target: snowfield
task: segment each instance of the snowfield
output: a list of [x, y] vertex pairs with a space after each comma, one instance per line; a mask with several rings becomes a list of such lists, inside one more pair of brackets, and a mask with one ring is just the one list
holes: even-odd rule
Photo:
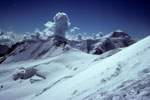
[[0, 100], [149, 100], [150, 96], [150, 55], [149, 57], [150, 49], [150, 36], [128, 47], [124, 48], [117, 48], [107, 51], [100, 55], [89, 54], [80, 50], [81, 49], [73, 48], [64, 42], [52, 42], [55, 40], [45, 41], [44, 43], [38, 42], [28, 44], [24, 43], [17, 47], [13, 52], [6, 56], [6, 58], [2, 64], [0, 64]]
[[[30, 95], [38, 95], [42, 94], [45, 90], [46, 88], [48, 89], [55, 85], [72, 77], [81, 72], [91, 66], [88, 65], [93, 62], [93, 60], [97, 58], [98, 56], [85, 53], [78, 50], [69, 50], [71, 51], [64, 52], [64, 53], [54, 57], [50, 57], [46, 59], [31, 60], [16, 62], [9, 63], [4, 64], [6, 63], [0, 65], [0, 85], [4, 87], [2, 88], [0, 88], [0, 98], [3, 100], [16, 100], [17, 98], [24, 97]], [[9, 95], [9, 96], [6, 95], [10, 94]]]
[[32, 99], [34, 100], [46, 100], [50, 99], [55, 100], [103, 100], [149, 100], [150, 96], [150, 56], [148, 56], [150, 51], [150, 36], [146, 38], [121, 51], [118, 53], [99, 62], [95, 63], [89, 68], [88, 69], [61, 83], [49, 89], [44, 93], [36, 97]]

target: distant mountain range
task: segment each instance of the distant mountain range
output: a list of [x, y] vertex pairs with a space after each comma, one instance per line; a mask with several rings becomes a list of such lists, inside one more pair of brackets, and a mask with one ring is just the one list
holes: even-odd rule
[[103, 37], [101, 37], [98, 39], [77, 40], [68, 40], [62, 37], [55, 35], [56, 36], [51, 36], [46, 40], [28, 40], [21, 42], [15, 43], [17, 44], [12, 45], [12, 47], [8, 49], [6, 57], [6, 59], [4, 62], [20, 61], [32, 59], [44, 59], [49, 57], [53, 57], [62, 53], [68, 50], [73, 49], [82, 50], [80, 51], [92, 54], [97, 54], [99, 55], [110, 50], [114, 50], [112, 49], [127, 47], [131, 45], [136, 42], [129, 36], [129, 35], [123, 32], [111, 32], [111, 33]]

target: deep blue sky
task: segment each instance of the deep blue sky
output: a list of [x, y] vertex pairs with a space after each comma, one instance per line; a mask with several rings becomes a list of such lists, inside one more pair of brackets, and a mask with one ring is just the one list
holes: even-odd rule
[[150, 0], [0, 0], [0, 29], [5, 30], [5, 31], [10, 30], [9, 27], [13, 27], [10, 29], [20, 33], [27, 32], [33, 32], [35, 28], [43, 29], [45, 28], [44, 24], [48, 21], [53, 21], [53, 16], [58, 12], [64, 12], [68, 14], [71, 24], [70, 28], [74, 27], [75, 26], [80, 28], [80, 33], [87, 32], [88, 34], [102, 32], [106, 34], [117, 29], [120, 29], [130, 34], [132, 37], [137, 38], [141, 38], [145, 37], [150, 34]]

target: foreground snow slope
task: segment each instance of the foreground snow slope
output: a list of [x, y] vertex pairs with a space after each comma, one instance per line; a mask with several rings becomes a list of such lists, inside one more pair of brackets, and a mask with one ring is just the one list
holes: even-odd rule
[[149, 100], [150, 96], [150, 53], [150, 36], [146, 38], [121, 51], [118, 53], [101, 61], [97, 61], [92, 64], [91, 63], [91, 67], [84, 71], [61, 83], [54, 86], [46, 91], [42, 94], [36, 97], [32, 96], [30, 96], [25, 99], [42, 100]]
[[45, 90], [49, 89], [55, 85], [56, 84], [58, 84], [70, 78], [86, 69], [90, 67], [89, 64], [93, 62], [93, 60], [97, 58], [98, 56], [85, 53], [78, 50], [72, 49], [71, 50], [63, 52], [63, 53], [58, 55], [58, 56], [53, 57], [49, 57], [45, 59], [32, 59], [24, 61], [14, 62], [8, 63], [4, 63], [0, 65], [0, 100], [17, 100], [15, 99], [22, 100], [20, 98], [32, 95], [34, 95], [34, 96], [42, 94]]

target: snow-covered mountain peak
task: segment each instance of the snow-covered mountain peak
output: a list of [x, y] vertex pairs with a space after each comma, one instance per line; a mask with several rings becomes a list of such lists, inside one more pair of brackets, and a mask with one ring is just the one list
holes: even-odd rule
[[128, 34], [122, 31], [118, 30], [117, 30], [115, 31], [114, 31], [105, 36], [107, 38], [117, 38], [118, 37], [123, 38], [127, 37], [125, 38], [131, 38]]
[[126, 33], [124, 32], [119, 32], [113, 31], [115, 32], [112, 32], [107, 35], [103, 37], [96, 43], [91, 46], [95, 48], [91, 51], [91, 52], [95, 54], [101, 54], [107, 51], [114, 49], [123, 47], [127, 47], [133, 44], [134, 43], [136, 42]]
[[118, 29], [116, 30], [114, 31], [116, 32], [124, 32], [122, 30]]

